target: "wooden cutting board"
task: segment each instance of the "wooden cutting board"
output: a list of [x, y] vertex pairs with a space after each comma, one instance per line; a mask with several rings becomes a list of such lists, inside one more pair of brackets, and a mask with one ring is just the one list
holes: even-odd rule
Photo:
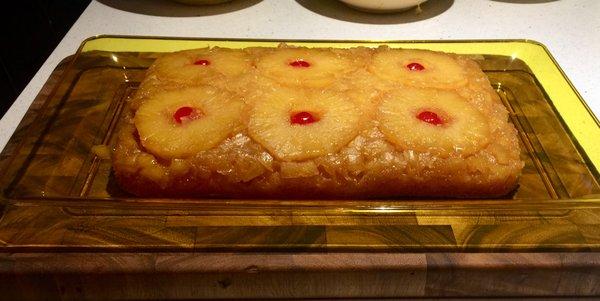
[[[410, 210], [368, 211], [343, 211], [344, 206], [358, 208], [352, 201], [335, 201], [325, 204], [297, 201], [303, 209], [270, 200], [254, 200], [248, 203], [243, 215], [233, 207], [245, 205], [243, 201], [237, 203], [208, 201], [174, 201], [170, 204], [149, 200], [133, 203], [118, 201], [51, 197], [56, 191], [47, 190], [47, 199], [32, 198], [4, 199], [0, 224], [0, 300], [137, 299], [256, 298], [335, 298], [505, 296], [600, 296], [600, 208], [583, 204], [566, 210], [553, 203], [541, 210], [484, 210], [490, 201], [472, 202], [473, 209], [434, 211], [422, 215]], [[77, 182], [77, 162], [56, 158], [49, 147], [46, 158], [36, 163], [40, 174], [31, 175], [31, 179], [47, 180], [49, 176], [55, 177], [50, 187], [61, 187], [68, 193], [67, 181]], [[36, 122], [35, 115], [46, 110], [44, 100], [57, 94], [56, 85], [72, 74], [64, 74], [71, 61], [67, 59], [54, 72], [32, 105], [17, 133], [23, 135], [25, 127]], [[97, 97], [88, 92], [109, 83], [114, 74], [103, 71], [93, 74], [96, 85], [78, 86], [79, 97]], [[0, 168], [19, 144], [11, 140], [0, 158]], [[74, 128], [83, 135], [91, 129]], [[263, 204], [254, 211], [249, 204]], [[92, 106], [91, 110], [101, 112], [100, 108]]]

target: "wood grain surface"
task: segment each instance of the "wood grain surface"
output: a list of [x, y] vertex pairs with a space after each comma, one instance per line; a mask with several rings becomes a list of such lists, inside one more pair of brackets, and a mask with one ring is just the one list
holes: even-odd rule
[[[484, 296], [600, 296], [600, 207], [597, 203], [598, 187], [591, 180], [582, 158], [564, 155], [568, 148], [558, 145], [552, 154], [526, 166], [524, 185], [514, 199], [496, 200], [347, 200], [335, 201], [287, 200], [136, 200], [114, 189], [110, 181], [110, 163], [89, 154], [95, 144], [110, 143], [110, 137], [105, 135], [115, 124], [111, 116], [120, 109], [113, 100], [122, 99], [152, 56], [126, 54], [120, 60], [130, 59], [131, 69], [120, 68], [105, 54], [76, 58], [85, 69], [67, 68], [68, 60], [62, 63], [52, 75], [0, 157], [2, 192], [0, 233], [0, 300], [155, 299], [238, 298], [436, 297]], [[550, 141], [566, 137], [551, 133], [556, 124], [547, 124], [540, 128], [523, 123], [523, 132], [527, 135], [543, 131], [545, 135], [537, 135], [531, 146], [534, 153]], [[61, 118], [60, 124], [44, 122], [44, 117], [57, 115], [73, 117]], [[541, 113], [530, 112], [539, 119], [546, 119]], [[532, 110], [527, 106], [513, 110]]]
[[402, 253], [299, 253], [295, 254], [233, 253], [123, 253], [2, 253], [0, 257], [0, 288], [3, 300], [43, 300], [174, 299], [220, 298], [339, 298], [428, 297], [493, 296], [598, 296], [600, 292], [600, 253], [514, 253], [510, 254], [492, 253]]

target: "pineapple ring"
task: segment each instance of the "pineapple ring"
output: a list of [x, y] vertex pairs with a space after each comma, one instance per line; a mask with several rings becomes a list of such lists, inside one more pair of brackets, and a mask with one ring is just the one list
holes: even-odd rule
[[388, 49], [386, 50], [380, 50], [374, 55], [372, 63], [368, 68], [374, 74], [383, 79], [389, 80], [407, 85], [419, 87], [448, 88], [453, 88], [467, 84], [467, 79], [462, 70], [463, 69], [455, 59], [447, 55], [424, 50]]
[[450, 91], [412, 88], [406, 88], [393, 91], [385, 96], [379, 108], [379, 114], [380, 128], [388, 140], [401, 150], [414, 150], [420, 152], [428, 152], [441, 157], [447, 157], [454, 153], [463, 156], [468, 156], [487, 146], [490, 141], [490, 132], [488, 123], [485, 117], [458, 94]]
[[[286, 89], [280, 89], [263, 96], [261, 100], [256, 102], [249, 115], [248, 128], [249, 135], [269, 151], [275, 157], [284, 161], [299, 161], [313, 158], [336, 152], [357, 136], [361, 115], [359, 108], [348, 99], [342, 98], [340, 94], [328, 92], [318, 93], [313, 93], [293, 91]], [[292, 121], [298, 112], [307, 113], [316, 118], [306, 123], [300, 123]]]
[[[138, 132], [142, 146], [152, 153], [160, 157], [169, 159], [189, 157], [200, 151], [211, 149], [227, 138], [240, 123], [240, 116], [243, 106], [243, 102], [228, 92], [205, 86], [207, 87], [192, 88], [176, 91], [165, 92], [154, 96], [141, 105], [135, 114], [134, 123]], [[196, 116], [187, 120], [181, 116], [181, 108], [192, 108]], [[187, 111], [183, 115], [191, 115]]]
[[205, 48], [201, 49], [187, 50], [165, 55], [157, 60], [154, 67], [157, 75], [178, 82], [190, 84], [197, 83], [208, 83], [213, 78], [220, 75], [230, 77], [239, 75], [251, 68], [251, 61], [248, 55], [244, 51], [238, 50], [218, 48]]
[[257, 62], [257, 68], [262, 74], [271, 79], [285, 85], [302, 85], [312, 87], [323, 87], [332, 83], [336, 77], [349, 72], [357, 68], [357, 64], [355, 64], [347, 57], [329, 50], [319, 49], [293, 48], [287, 48], [268, 53], [259, 58]]

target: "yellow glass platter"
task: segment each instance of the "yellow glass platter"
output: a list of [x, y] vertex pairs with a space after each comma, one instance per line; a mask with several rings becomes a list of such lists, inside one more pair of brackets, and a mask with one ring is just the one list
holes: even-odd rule
[[[98, 36], [84, 41], [77, 53], [59, 66], [30, 109], [0, 157], [0, 169], [5, 173], [0, 180], [1, 200], [4, 210], [0, 222], [0, 247], [9, 250], [59, 249], [64, 250], [183, 250], [327, 250], [492, 251], [537, 250], [587, 251], [600, 249], [600, 188], [598, 171], [600, 164], [599, 123], [544, 46], [537, 42], [524, 40], [456, 41], [278, 41], [109, 36]], [[134, 94], [146, 68], [163, 52], [211, 46], [238, 48], [277, 45], [282, 42], [306, 47], [376, 47], [380, 45], [454, 52], [470, 56], [480, 65], [509, 111], [511, 120], [519, 132], [523, 160], [526, 164], [519, 187], [513, 195], [500, 199], [390, 199], [324, 200], [205, 199], [144, 199], [127, 195], [116, 186], [111, 173], [110, 160], [98, 153], [98, 145], [112, 146], [121, 121], [120, 115], [128, 99]]]

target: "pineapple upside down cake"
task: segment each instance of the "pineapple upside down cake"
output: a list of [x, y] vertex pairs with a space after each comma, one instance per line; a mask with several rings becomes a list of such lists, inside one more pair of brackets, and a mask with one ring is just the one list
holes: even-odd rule
[[411, 196], [438, 197], [494, 197], [506, 195], [516, 188], [522, 165], [516, 129], [508, 121], [508, 113], [483, 72], [474, 61], [457, 55], [422, 50], [394, 49], [388, 47], [339, 49], [290, 47], [283, 45], [276, 48], [248, 48], [242, 49], [208, 48], [182, 51], [163, 55], [150, 67], [135, 96], [131, 100], [113, 154], [113, 169], [119, 186], [134, 195], [148, 197], [193, 197], [360, 198]]

